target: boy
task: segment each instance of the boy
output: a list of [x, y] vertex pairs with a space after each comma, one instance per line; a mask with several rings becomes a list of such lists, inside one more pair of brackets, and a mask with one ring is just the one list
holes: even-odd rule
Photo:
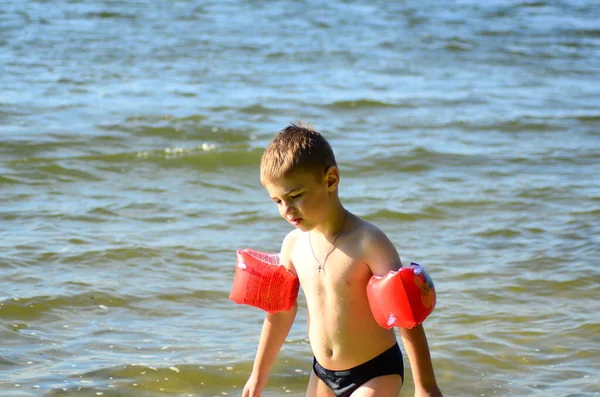
[[[401, 352], [393, 329], [387, 330], [377, 324], [370, 309], [366, 291], [367, 284], [372, 275], [383, 275], [402, 266], [395, 247], [381, 230], [345, 209], [338, 198], [340, 175], [332, 149], [323, 136], [309, 126], [292, 124], [277, 135], [264, 152], [261, 162], [261, 182], [278, 208], [281, 216], [296, 228], [285, 237], [280, 252], [281, 264], [298, 277], [307, 300], [309, 341], [314, 354], [313, 367], [306, 393], [306, 397], [368, 397], [397, 397], [402, 386], [404, 369]], [[297, 304], [290, 311], [268, 314], [264, 322], [252, 372], [243, 390], [243, 397], [259, 397], [267, 382], [268, 373], [291, 327], [297, 312]], [[415, 386], [415, 396], [442, 396], [436, 382], [426, 337], [422, 326], [418, 325], [412, 329], [401, 329], [401, 335], [411, 364]]]

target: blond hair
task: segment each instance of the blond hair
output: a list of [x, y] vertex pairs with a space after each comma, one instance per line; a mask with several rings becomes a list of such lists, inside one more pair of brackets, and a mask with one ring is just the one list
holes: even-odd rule
[[333, 151], [327, 140], [309, 124], [300, 122], [296, 124], [291, 124], [279, 132], [268, 146], [262, 156], [260, 170], [261, 183], [272, 182], [288, 176], [297, 171], [301, 170], [315, 173], [315, 176], [322, 176], [332, 166], [337, 166]]

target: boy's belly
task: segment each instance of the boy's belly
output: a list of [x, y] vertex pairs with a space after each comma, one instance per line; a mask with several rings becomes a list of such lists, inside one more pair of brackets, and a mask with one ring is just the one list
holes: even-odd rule
[[387, 330], [379, 326], [374, 320], [369, 307], [352, 302], [348, 302], [352, 309], [338, 305], [323, 305], [328, 307], [321, 307], [312, 311], [309, 303], [309, 336], [312, 349], [316, 359], [324, 367], [331, 370], [345, 370], [366, 362], [388, 349], [396, 343], [396, 337], [393, 330]]

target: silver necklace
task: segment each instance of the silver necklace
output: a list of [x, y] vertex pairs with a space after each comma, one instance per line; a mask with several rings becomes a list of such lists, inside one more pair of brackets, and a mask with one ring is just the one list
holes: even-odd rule
[[348, 214], [348, 210], [345, 210], [345, 213], [343, 223], [341, 227], [335, 236], [327, 253], [324, 259], [323, 264], [320, 263], [316, 256], [311, 242], [310, 233], [310, 231], [308, 235], [309, 243], [311, 250], [311, 251], [316, 262], [319, 264], [318, 268], [319, 274], [324, 268], [327, 260], [329, 256], [333, 251], [335, 247], [335, 243], [345, 225], [346, 219]]

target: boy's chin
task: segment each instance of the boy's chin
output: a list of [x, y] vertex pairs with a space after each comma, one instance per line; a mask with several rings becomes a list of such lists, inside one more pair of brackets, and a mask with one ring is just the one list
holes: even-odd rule
[[307, 224], [304, 220], [302, 220], [297, 224], [293, 224], [294, 227], [304, 232], [310, 231], [313, 228]]

